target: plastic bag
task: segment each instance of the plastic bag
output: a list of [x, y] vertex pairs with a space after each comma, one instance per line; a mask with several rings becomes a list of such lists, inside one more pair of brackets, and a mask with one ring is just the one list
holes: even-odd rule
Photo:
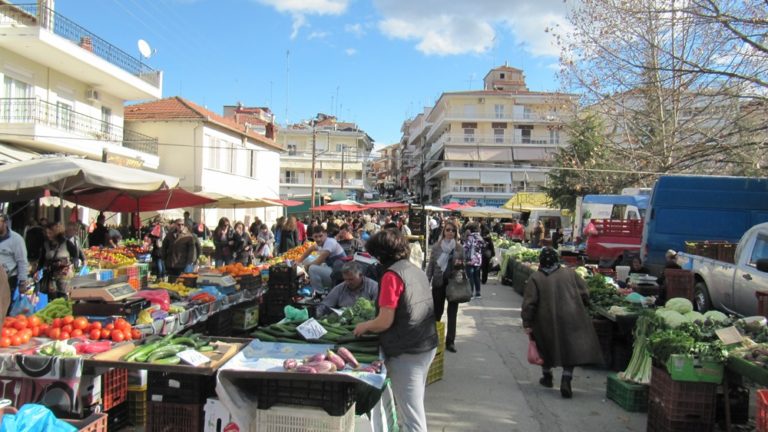
[[303, 322], [309, 319], [309, 315], [307, 309], [302, 309], [296, 308], [290, 305], [286, 305], [284, 308], [284, 314], [287, 320], [293, 322]]
[[20, 294], [17, 299], [13, 303], [9, 315], [9, 316], [26, 315], [31, 315], [34, 311], [34, 303], [33, 299], [34, 295], [30, 296], [25, 294]]
[[538, 350], [536, 343], [532, 336], [529, 336], [529, 342], [527, 358], [529, 363], [535, 365], [543, 365], [545, 361], [541, 357]]
[[162, 310], [167, 311], [170, 306], [170, 297], [167, 291], [162, 289], [158, 289], [154, 290], [143, 290], [136, 293], [135, 296], [143, 298], [149, 301], [153, 305], [158, 305]]
[[0, 423], [0, 432], [75, 432], [78, 430], [76, 427], [56, 418], [54, 414], [46, 407], [42, 405], [28, 403], [21, 407], [16, 415], [2, 415], [2, 423]]

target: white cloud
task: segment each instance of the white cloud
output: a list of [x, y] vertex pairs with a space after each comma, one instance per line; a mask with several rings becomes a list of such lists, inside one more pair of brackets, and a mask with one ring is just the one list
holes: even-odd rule
[[345, 32], [351, 33], [352, 34], [358, 37], [361, 37], [365, 35], [365, 31], [361, 23], [356, 23], [354, 24], [346, 24], [344, 28]]
[[310, 33], [307, 37], [308, 40], [319, 39], [323, 39], [329, 36], [329, 32], [320, 31], [317, 31]]
[[357, 49], [352, 48], [349, 48], [345, 49], [345, 54], [348, 56], [353, 56], [357, 54]]
[[290, 14], [292, 18], [292, 28], [291, 39], [295, 39], [302, 27], [307, 26], [306, 15], [340, 15], [346, 12], [351, 0], [256, 0], [258, 3], [272, 7], [279, 12]]
[[485, 53], [493, 47], [498, 32], [507, 31], [513, 34], [517, 42], [533, 55], [540, 56], [556, 56], [558, 51], [551, 33], [546, 33], [545, 29], [554, 25], [567, 26], [565, 18], [566, 6], [562, 0], [483, 0], [447, 2], [443, 0], [374, 0], [374, 4], [382, 17], [379, 23], [379, 28], [382, 33], [391, 38], [414, 41], [418, 50], [428, 55], [453, 55], [471, 53]]

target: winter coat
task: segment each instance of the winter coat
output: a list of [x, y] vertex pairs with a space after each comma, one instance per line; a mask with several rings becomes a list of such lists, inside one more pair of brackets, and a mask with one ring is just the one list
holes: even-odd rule
[[280, 241], [279, 249], [280, 253], [284, 253], [300, 244], [298, 238], [298, 231], [294, 229], [295, 230], [288, 230], [284, 229], [281, 230]]
[[[433, 287], [445, 287], [449, 275], [444, 275], [437, 262], [442, 252], [441, 244], [441, 240], [437, 240], [432, 246], [426, 273]], [[463, 248], [460, 242], [456, 240], [456, 246], [454, 250], [453, 257], [449, 262], [446, 268], [446, 272], [450, 273], [454, 267], [454, 261], [464, 261], [464, 255]], [[460, 265], [458, 269], [463, 268]]]
[[539, 270], [530, 277], [525, 287], [521, 314], [524, 327], [533, 329], [533, 335], [546, 366], [556, 367], [561, 366], [573, 366], [602, 363], [602, 352], [587, 307], [589, 300], [587, 286], [583, 279], [570, 268], [561, 267], [548, 275]]
[[482, 263], [482, 252], [485, 244], [479, 232], [475, 232], [473, 233], [469, 233], [464, 244], [464, 255], [466, 259], [465, 265], [479, 267]]
[[167, 267], [171, 269], [182, 269], [195, 262], [198, 256], [197, 244], [197, 239], [191, 234], [186, 233], [180, 234], [170, 243], [165, 259]]

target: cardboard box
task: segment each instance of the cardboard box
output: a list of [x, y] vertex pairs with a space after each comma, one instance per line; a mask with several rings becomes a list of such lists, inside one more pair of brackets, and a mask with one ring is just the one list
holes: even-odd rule
[[87, 376], [82, 376], [80, 382], [79, 393], [81, 402], [81, 406], [86, 407], [101, 403], [102, 399], [102, 375], [93, 376], [89, 375]]
[[206, 432], [240, 431], [240, 427], [235, 423], [233, 418], [230, 413], [221, 401], [217, 398], [208, 398], [204, 407], [205, 417], [203, 431]]
[[259, 319], [259, 309], [258, 305], [242, 308], [236, 308], [232, 310], [232, 328], [240, 330], [248, 330], [257, 327]]

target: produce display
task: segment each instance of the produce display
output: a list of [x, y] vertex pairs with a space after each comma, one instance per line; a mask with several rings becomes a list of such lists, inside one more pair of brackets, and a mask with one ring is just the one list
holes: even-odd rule
[[158, 282], [149, 285], [148, 288], [151, 289], [164, 289], [173, 292], [177, 293], [181, 298], [187, 297], [193, 291], [195, 291], [195, 288], [188, 287], [181, 283]]
[[91, 341], [74, 339], [69, 342], [58, 340], [43, 345], [36, 350], [36, 354], [45, 356], [56, 357], [73, 357], [83, 355], [102, 353], [110, 350], [114, 345], [108, 341]]
[[336, 352], [329, 350], [324, 353], [320, 353], [307, 357], [300, 362], [295, 359], [286, 359], [283, 363], [284, 369], [294, 372], [311, 374], [324, 373], [332, 373], [346, 369], [372, 373], [381, 373], [383, 364], [381, 360], [373, 360], [370, 365], [366, 366], [361, 365], [354, 354], [344, 347], [339, 347]]
[[37, 312], [34, 315], [49, 325], [55, 318], [61, 318], [73, 314], [72, 307], [73, 302], [70, 301], [63, 298], [57, 298], [49, 303]]
[[137, 263], [136, 254], [135, 250], [123, 247], [107, 249], [107, 248], [102, 249], [97, 247], [93, 247], [83, 251], [86, 257], [86, 262], [89, 267], [107, 269], [114, 269], [126, 266], [130, 266]]
[[189, 331], [181, 335], [168, 335], [164, 337], [154, 336], [148, 337], [143, 344], [126, 354], [122, 359], [127, 362], [140, 362], [167, 365], [175, 365], [180, 363], [181, 359], [177, 354], [189, 349], [194, 349], [200, 352], [210, 352], [215, 350], [210, 339], [200, 334], [196, 334]]
[[516, 261], [526, 263], [538, 263], [539, 260], [540, 250], [536, 249], [531, 249], [526, 247], [521, 243], [514, 242], [507, 247], [507, 253], [505, 253]]
[[283, 263], [287, 260], [298, 261], [301, 257], [309, 248], [315, 244], [314, 242], [308, 241], [303, 244], [295, 247], [283, 253], [279, 256], [273, 258], [267, 261], [267, 264], [271, 266], [271, 265]]
[[49, 325], [36, 315], [26, 316], [20, 315], [6, 318], [0, 334], [0, 347], [19, 346], [29, 342], [32, 337], [46, 337], [56, 340], [66, 340], [70, 338], [89, 338], [93, 340], [105, 339], [117, 342], [141, 338], [141, 332], [133, 328], [128, 322], [121, 318], [104, 326], [98, 321], [90, 322], [84, 317], [75, 317], [71, 315], [53, 319]]

